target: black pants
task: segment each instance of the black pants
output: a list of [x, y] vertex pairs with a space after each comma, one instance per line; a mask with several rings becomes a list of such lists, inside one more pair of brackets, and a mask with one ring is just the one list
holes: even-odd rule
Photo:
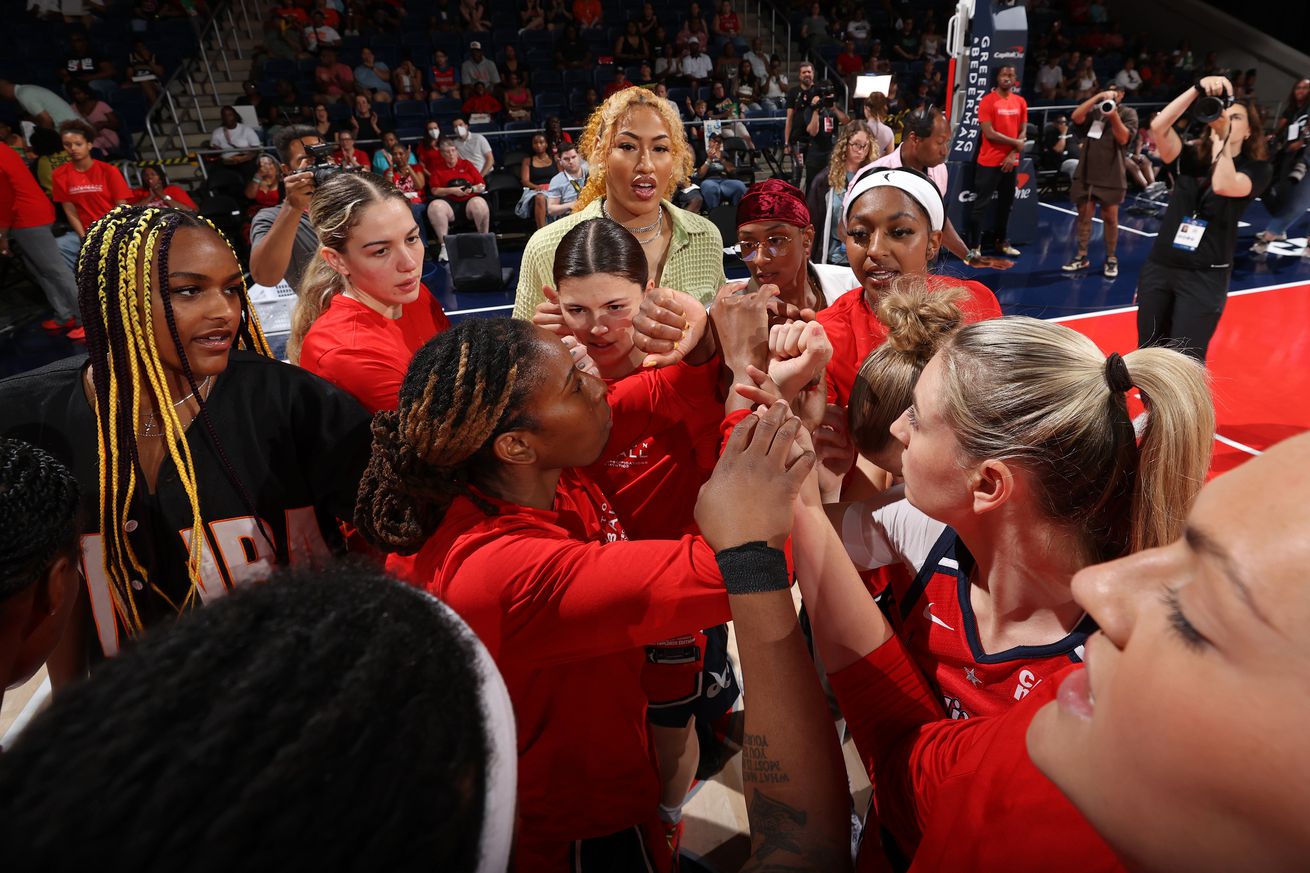
[[991, 202], [993, 192], [997, 197], [993, 222], [994, 233], [997, 244], [1006, 240], [1008, 223], [1015, 196], [1016, 186], [1016, 175], [1014, 171], [1005, 172], [999, 167], [976, 165], [973, 181], [973, 191], [976, 197], [971, 206], [966, 227], [966, 243], [970, 249], [979, 249], [982, 236], [981, 223]]
[[1148, 260], [1140, 271], [1137, 289], [1138, 313], [1137, 318], [1139, 347], [1167, 345], [1204, 362], [1208, 348], [1226, 303], [1232, 269], [1196, 270], [1166, 266]]
[[826, 175], [828, 171], [832, 153], [831, 149], [824, 151], [816, 149], [812, 144], [806, 153], [804, 162], [805, 170], [805, 178], [800, 190], [807, 191], [815, 178]]
[[607, 836], [575, 841], [570, 848], [568, 861], [570, 870], [586, 873], [650, 873], [655, 870], [655, 865], [640, 826], [634, 826]]

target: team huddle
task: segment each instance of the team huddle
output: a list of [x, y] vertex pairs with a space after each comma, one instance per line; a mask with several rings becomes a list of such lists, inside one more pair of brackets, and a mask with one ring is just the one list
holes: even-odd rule
[[[1304, 559], [1310, 441], [1298, 437], [1205, 487], [1216, 420], [1202, 363], [1168, 347], [1108, 355], [1066, 326], [1002, 314], [985, 285], [932, 273], [947, 221], [938, 185], [914, 168], [869, 167], [850, 180], [840, 207], [850, 271], [834, 273], [809, 262], [816, 226], [801, 190], [777, 178], [751, 185], [738, 206], [738, 240], [751, 280], [726, 282], [718, 228], [668, 202], [692, 164], [682, 126], [659, 97], [628, 88], [599, 107], [579, 143], [592, 168], [574, 211], [529, 241], [514, 318], [449, 321], [420, 280], [423, 246], [405, 194], [372, 174], [337, 173], [318, 186], [308, 212], [322, 242], [301, 282], [287, 364], [271, 356], [230, 245], [205, 219], [166, 208], [121, 206], [89, 228], [76, 273], [88, 354], [0, 382], [4, 418], [0, 489], [0, 627], [17, 641], [0, 649], [7, 685], [48, 664], [55, 701], [0, 758], [0, 795], [14, 806], [0, 830], [15, 869], [71, 869], [98, 862], [144, 869], [676, 870], [684, 798], [742, 748], [753, 870], [1293, 870], [1305, 861], [1305, 752], [1297, 733], [1310, 667], [1287, 642], [1310, 610], [1296, 571]], [[852, 737], [876, 794], [856, 849], [840, 735]]]

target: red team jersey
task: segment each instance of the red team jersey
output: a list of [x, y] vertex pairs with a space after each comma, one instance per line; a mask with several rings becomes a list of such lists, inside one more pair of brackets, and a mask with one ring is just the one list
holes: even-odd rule
[[[492, 516], [467, 496], [456, 498], [434, 536], [412, 557], [391, 556], [387, 569], [436, 595], [459, 613], [484, 642], [504, 676], [515, 709], [519, 748], [519, 827], [515, 851], [516, 871], [565, 871], [571, 841], [606, 835], [652, 819], [659, 797], [659, 783], [647, 740], [647, 699], [641, 683], [647, 645], [726, 622], [731, 616], [713, 552], [699, 537], [630, 542], [607, 498], [584, 471], [568, 470], [562, 475], [552, 510], [538, 510], [479, 496], [497, 510]], [[639, 372], [611, 389], [614, 427], [607, 453], [672, 426], [681, 410], [671, 397], [696, 368]]]
[[[1058, 686], [1067, 673], [1082, 666], [1068, 665], [1002, 714], [963, 721], [943, 719], [933, 695], [896, 636], [863, 659], [829, 676], [865, 768], [876, 781], [878, 819], [908, 853], [915, 851], [911, 872], [948, 871], [955, 873], [1030, 873], [1120, 871], [1125, 869], [1111, 849], [1054, 783], [1038, 770], [1027, 753], [1026, 732], [1038, 709], [1055, 699]], [[877, 847], [871, 844], [861, 855], [860, 870], [878, 869], [873, 859], [864, 858]]]
[[[817, 313], [816, 320], [823, 325], [833, 348], [833, 355], [827, 367], [829, 401], [845, 406], [849, 404], [850, 393], [857, 373], [868, 354], [886, 339], [887, 329], [877, 318], [865, 299], [864, 290], [860, 287], [845, 293], [831, 305]], [[985, 286], [977, 282], [941, 276], [928, 276], [929, 282], [934, 288], [961, 287], [969, 294], [960, 306], [969, 322], [975, 322], [1001, 317], [1002, 313], [995, 295]]]
[[449, 328], [450, 323], [435, 298], [423, 285], [417, 300], [404, 306], [400, 319], [390, 319], [354, 299], [338, 294], [308, 331], [303, 341], [299, 365], [353, 395], [370, 413], [396, 408], [400, 386], [414, 354], [431, 338]]
[[896, 591], [894, 600], [901, 638], [918, 666], [940, 693], [948, 715], [955, 720], [1001, 714], [1072, 663], [1081, 663], [1084, 643], [1097, 626], [1088, 616], [1065, 638], [1049, 645], [1017, 647], [997, 653], [986, 653], [982, 647], [970, 599], [973, 559], [952, 528], [945, 529], [907, 591]]
[[[983, 97], [979, 104], [978, 113], [979, 124], [988, 120], [995, 131], [1011, 138], [1018, 138], [1024, 135], [1027, 123], [1027, 104], [1025, 98], [1013, 93], [1009, 97], [1003, 98], [994, 90]], [[993, 167], [1000, 167], [1006, 156], [1014, 150], [1010, 146], [994, 142], [980, 135], [977, 157], [977, 163], [982, 166]]]

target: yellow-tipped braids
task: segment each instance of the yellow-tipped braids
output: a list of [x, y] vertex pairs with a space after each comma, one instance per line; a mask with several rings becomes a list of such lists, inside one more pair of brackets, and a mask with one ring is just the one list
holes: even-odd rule
[[[194, 460], [174, 402], [155, 336], [152, 281], [159, 282], [165, 317], [190, 388], [200, 405], [200, 415], [217, 448], [230, 480], [254, 514], [248, 495], [227, 462], [176, 331], [167, 284], [169, 250], [178, 227], [205, 227], [222, 236], [209, 221], [169, 209], [123, 206], [91, 225], [80, 254], [77, 278], [94, 388], [100, 482], [99, 519], [104, 542], [104, 567], [117, 625], [131, 638], [141, 633], [142, 623], [132, 582], [150, 588], [180, 612], [196, 604], [205, 534]], [[124, 529], [137, 490], [139, 461], [136, 424], [140, 420], [143, 385], [153, 394], [165, 445], [186, 494], [192, 515], [187, 567], [190, 585], [181, 603], [173, 603], [155, 583], [133, 549]], [[242, 321], [237, 334], [242, 346], [269, 356], [268, 346], [242, 285]]]

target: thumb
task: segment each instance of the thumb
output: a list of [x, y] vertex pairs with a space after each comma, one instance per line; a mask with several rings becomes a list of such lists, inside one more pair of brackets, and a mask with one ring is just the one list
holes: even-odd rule
[[542, 289], [543, 294], [548, 301], [552, 303], [558, 303], [559, 299], [558, 294], [550, 285], [543, 284]]

